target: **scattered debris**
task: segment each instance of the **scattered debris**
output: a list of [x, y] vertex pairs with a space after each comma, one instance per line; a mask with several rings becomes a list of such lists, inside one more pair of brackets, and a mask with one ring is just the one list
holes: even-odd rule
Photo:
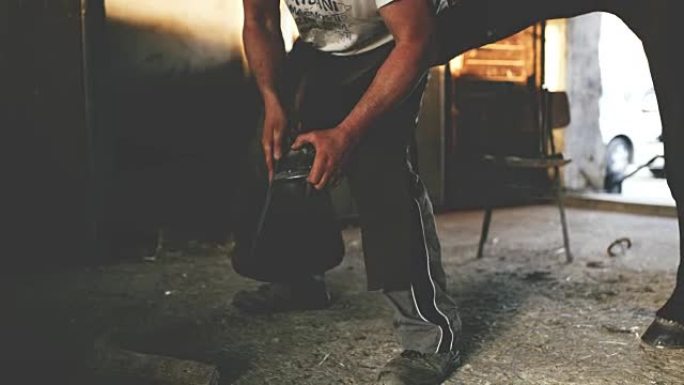
[[601, 261], [590, 261], [585, 265], [589, 268], [596, 268], [601, 269], [599, 268], [604, 268], [607, 266]]
[[330, 356], [331, 355], [330, 353], [326, 353], [323, 358], [317, 365], [317, 366], [321, 366]]
[[631, 249], [632, 245], [631, 238], [620, 238], [616, 240], [608, 247], [607, 252], [610, 257], [622, 256], [626, 254], [627, 250]]
[[551, 280], [553, 279], [550, 272], [548, 271], [534, 271], [524, 275], [523, 280], [531, 282], [538, 282]]
[[622, 334], [634, 334], [638, 332], [639, 328], [639, 327], [635, 326], [631, 327], [617, 326], [615, 325], [605, 324], [601, 326], [607, 331], [611, 333]]
[[[231, 268], [229, 259], [217, 253], [194, 254], [186, 253], [176, 260], [161, 254], [154, 265], [118, 264], [94, 269], [91, 273], [80, 270], [56, 273], [48, 279], [41, 275], [12, 283], [19, 298], [31, 299], [3, 309], [6, 315], [20, 314], [37, 338], [15, 338], [23, 350], [31, 351], [30, 361], [40, 363], [43, 371], [54, 377], [54, 371], [42, 366], [55, 352], [44, 342], [65, 341], [59, 349], [74, 357], [85, 357], [82, 346], [87, 334], [110, 330], [131, 335], [125, 339], [127, 350], [208, 362], [221, 369], [222, 382], [244, 385], [281, 384], [350, 385], [371, 384], [387, 361], [402, 351], [391, 324], [391, 311], [379, 293], [367, 293], [361, 249], [349, 253], [342, 265], [329, 274], [331, 288], [340, 300], [329, 310], [267, 316], [248, 316], [236, 310], [228, 303], [235, 292], [253, 287], [254, 283], [238, 276]], [[497, 254], [507, 256], [505, 263], [494, 257], [471, 262], [475, 237], [446, 239], [446, 243], [463, 239], [464, 247], [449, 247], [444, 260], [451, 292], [459, 305], [463, 328], [463, 366], [447, 384], [491, 385], [572, 384], [592, 385], [615, 384], [643, 384], [666, 385], [683, 384], [682, 352], [642, 350], [631, 326], [638, 325], [640, 333], [653, 319], [654, 311], [671, 292], [676, 272], [653, 269], [647, 262], [643, 270], [635, 270], [604, 255], [609, 238], [584, 248], [580, 263], [565, 265], [552, 256], [557, 249], [538, 244], [500, 249]], [[126, 377], [125, 384], [169, 384], [167, 370], [141, 377], [136, 357], [117, 355], [95, 367], [96, 379]], [[654, 257], [635, 244], [628, 257]], [[587, 269], [588, 261], [601, 261], [608, 269]], [[345, 239], [361, 239], [358, 229]], [[89, 384], [116, 384], [108, 381], [90, 381]], [[601, 228], [590, 215], [587, 222]], [[122, 359], [120, 367], [113, 367], [117, 357]], [[643, 217], [633, 219], [640, 228]], [[78, 323], [65, 325], [72, 318]]]
[[219, 385], [219, 370], [214, 366], [199, 362], [157, 355], [145, 354], [124, 349], [109, 343], [106, 338], [102, 338], [95, 342], [93, 353], [89, 360], [88, 365], [95, 373], [103, 378], [126, 378], [131, 379], [136, 383], [150, 383], [168, 385]]
[[607, 288], [596, 288], [590, 290], [586, 294], [586, 298], [590, 298], [600, 302], [604, 302], [609, 298], [617, 296], [619, 293], [615, 290]]

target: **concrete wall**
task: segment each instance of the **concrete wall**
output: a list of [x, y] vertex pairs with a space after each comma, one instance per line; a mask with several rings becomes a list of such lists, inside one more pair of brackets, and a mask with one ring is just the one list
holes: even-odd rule
[[172, 0], [161, 7], [154, 1], [107, 0], [106, 53], [108, 60], [108, 82], [106, 86], [108, 138], [113, 156], [106, 200], [106, 235], [109, 249], [120, 249], [121, 253], [136, 254], [122, 249], [152, 246], [159, 229], [165, 229], [167, 240], [200, 239], [222, 241], [230, 232], [233, 194], [244, 171], [248, 140], [254, 136], [259, 106], [256, 90], [247, 76], [241, 49], [241, 25], [242, 13], [239, 1], [218, 1]]
[[569, 97], [572, 121], [565, 134], [565, 155], [574, 161], [566, 167], [565, 178], [565, 184], [567, 188], [575, 190], [586, 189], [602, 189], [604, 173], [604, 147], [601, 136], [599, 122], [599, 101], [602, 92], [599, 62], [599, 45], [601, 14], [595, 13], [574, 18], [568, 21], [568, 73], [567, 90]]

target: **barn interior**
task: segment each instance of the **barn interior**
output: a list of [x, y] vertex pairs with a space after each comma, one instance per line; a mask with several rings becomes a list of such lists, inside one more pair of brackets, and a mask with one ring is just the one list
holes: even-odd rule
[[[242, 2], [232, 0], [86, 0], [30, 1], [8, 0], [0, 5], [0, 124], [7, 133], [4, 189], [6, 193], [2, 289], [5, 298], [0, 359], [15, 384], [286, 384], [371, 384], [381, 366], [400, 349], [392, 333], [390, 312], [378, 293], [367, 292], [357, 209], [345, 180], [331, 191], [346, 250], [344, 262], [328, 274], [334, 302], [329, 310], [251, 317], [230, 306], [234, 293], [259, 284], [237, 274], [230, 265], [237, 233], [244, 229], [245, 204], [264, 199], [245, 186], [266, 183], [259, 141], [263, 106], [245, 57], [242, 41]], [[680, 254], [677, 209], [667, 184], [660, 113], [648, 62], [640, 39], [616, 15], [596, 12], [572, 18], [542, 21], [502, 40], [466, 52], [430, 70], [415, 142], [419, 170], [435, 207], [450, 293], [458, 302], [464, 326], [464, 363], [446, 384], [684, 384], [683, 352], [646, 348], [639, 339], [674, 288]], [[284, 6], [282, 26], [286, 50], [291, 48], [298, 32]]]

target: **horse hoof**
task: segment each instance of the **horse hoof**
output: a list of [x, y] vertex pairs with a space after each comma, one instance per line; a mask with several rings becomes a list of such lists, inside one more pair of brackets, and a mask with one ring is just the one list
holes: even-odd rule
[[644, 343], [655, 348], [672, 349], [684, 349], [684, 325], [680, 323], [657, 317], [656, 318], [644, 333], [641, 338]]

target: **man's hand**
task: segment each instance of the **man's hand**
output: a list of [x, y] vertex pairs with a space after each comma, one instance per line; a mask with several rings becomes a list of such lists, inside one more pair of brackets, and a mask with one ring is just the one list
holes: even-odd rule
[[272, 180], [274, 173], [274, 162], [280, 159], [282, 155], [282, 142], [287, 126], [287, 115], [283, 108], [276, 102], [266, 106], [265, 111], [264, 124], [262, 136], [262, 146], [264, 153], [266, 166], [268, 170], [269, 180]]
[[308, 143], [314, 146], [316, 153], [313, 165], [307, 180], [318, 190], [323, 189], [326, 185], [337, 177], [356, 141], [346, 131], [336, 126], [336, 128], [309, 132], [298, 136], [292, 147], [294, 150], [301, 148], [304, 144]]

